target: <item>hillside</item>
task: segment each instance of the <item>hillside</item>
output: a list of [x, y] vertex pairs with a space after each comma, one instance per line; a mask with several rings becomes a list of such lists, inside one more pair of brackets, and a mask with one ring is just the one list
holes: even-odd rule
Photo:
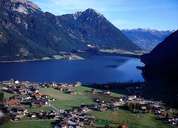
[[91, 46], [99, 48], [103, 48], [110, 49], [114, 48], [119, 49], [130, 51], [140, 50], [140, 48], [133, 43], [118, 29], [113, 25], [102, 15], [98, 13], [92, 9], [88, 9], [83, 12], [78, 12], [74, 14], [70, 14], [61, 16], [56, 16], [48, 12], [44, 12], [35, 4], [29, 1], [25, 0], [0, 0], [0, 60], [6, 60], [27, 59], [40, 58], [45, 56], [49, 56], [59, 54], [62, 52], [81, 51], [86, 50]]
[[175, 32], [169, 36], [161, 43], [148, 54], [146, 54], [142, 56], [142, 60], [146, 65], [147, 66], [154, 69], [159, 71], [162, 68], [164, 68], [164, 71], [171, 72], [175, 72], [178, 67], [178, 62], [177, 58], [178, 54], [178, 31]]
[[132, 29], [130, 30], [122, 30], [123, 33], [137, 45], [143, 49], [147, 52], [149, 52], [154, 48], [160, 43], [168, 36], [173, 32], [171, 31], [162, 31], [158, 30], [144, 29]]
[[145, 64], [145, 66], [143, 69], [143, 74], [148, 85], [146, 91], [145, 95], [149, 96], [150, 92], [152, 93], [151, 97], [154, 98], [163, 100], [171, 105], [178, 107], [178, 103], [177, 105], [178, 99], [178, 88], [177, 84], [178, 84], [177, 78], [178, 74], [178, 58], [177, 60], [178, 52], [178, 31], [175, 32], [169, 36], [161, 43], [148, 54], [143, 55], [141, 58], [142, 62], [146, 63]]

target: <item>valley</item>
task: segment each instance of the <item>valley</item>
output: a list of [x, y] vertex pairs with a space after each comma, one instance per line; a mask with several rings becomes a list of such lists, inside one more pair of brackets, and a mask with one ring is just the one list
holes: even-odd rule
[[[156, 113], [160, 110], [165, 112], [169, 112], [169, 109], [165, 110], [161, 103], [156, 101], [151, 101], [141, 98], [134, 96], [134, 93], [127, 95], [122, 94], [123, 90], [127, 91], [129, 87], [131, 89], [136, 90], [137, 87], [130, 84], [130, 86], [124, 88], [120, 88], [118, 84], [118, 89], [117, 93], [107, 90], [103, 91], [103, 90], [82, 86], [79, 84], [69, 84], [71, 85], [63, 84], [52, 84], [41, 84], [39, 88], [39, 92], [36, 94], [43, 96], [48, 96], [47, 104], [39, 105], [32, 100], [33, 107], [26, 105], [21, 104], [17, 106], [14, 103], [14, 107], [25, 107], [28, 111], [24, 111], [25, 115], [20, 118], [17, 114], [15, 118], [14, 118], [8, 123], [3, 126], [10, 128], [14, 127], [27, 128], [33, 127], [38, 128], [49, 128], [53, 125], [59, 125], [54, 123], [56, 118], [53, 119], [53, 117], [58, 117], [58, 113], [64, 118], [72, 121], [73, 115], [75, 118], [89, 118], [91, 119], [82, 123], [82, 119], [79, 124], [72, 124], [74, 125], [85, 125], [81, 127], [106, 127], [106, 126], [115, 128], [121, 125], [126, 125], [132, 128], [152, 127], [155, 128], [171, 128], [169, 127], [175, 128], [172, 126], [167, 124], [164, 118], [167, 119], [163, 115]], [[1, 89], [4, 90], [6, 86], [11, 89], [20, 85], [13, 85], [9, 80], [9, 84], [2, 81]], [[31, 89], [28, 87], [33, 86], [38, 88], [38, 83], [33, 83], [27, 82], [23, 81], [25, 82], [21, 82], [21, 86], [25, 84], [28, 85], [26, 89]], [[152, 108], [150, 111], [149, 105], [158, 106], [162, 108], [160, 109], [156, 108]], [[132, 103], [139, 105], [140, 103], [140, 109], [139, 107], [132, 108]], [[9, 91], [7, 94], [5, 91], [4, 99], [9, 98]], [[51, 113], [51, 117], [45, 116], [45, 113]], [[146, 109], [142, 109], [143, 106], [147, 106]], [[38, 113], [44, 114], [42, 116], [38, 115]], [[10, 93], [11, 97], [13, 97], [13, 93]], [[64, 117], [63, 112], [67, 112]], [[65, 125], [70, 125], [70, 121]], [[67, 113], [71, 115], [68, 118]], [[62, 122], [59, 124], [62, 125]], [[76, 115], [80, 115], [79, 117]], [[31, 116], [36, 115], [37, 116]]]
[[102, 0], [102, 2], [97, 0], [38, 0], [0, 0], [0, 128], [178, 128], [178, 78], [178, 27], [177, 20], [178, 4], [176, 0], [169, 1], [155, 0], [144, 1], [136, 0], [132, 1], [122, 0]]

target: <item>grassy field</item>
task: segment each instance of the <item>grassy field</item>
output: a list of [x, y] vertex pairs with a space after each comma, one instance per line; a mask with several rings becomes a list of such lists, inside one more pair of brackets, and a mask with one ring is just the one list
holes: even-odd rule
[[[94, 96], [91, 93], [91, 88], [82, 86], [78, 87], [76, 87], [75, 90], [77, 94], [76, 95], [72, 95], [61, 92], [52, 88], [41, 88], [40, 91], [41, 92], [44, 94], [49, 95], [49, 96], [54, 98], [57, 100], [54, 102], [52, 102], [53, 105], [58, 108], [65, 109], [69, 109], [75, 106], [79, 106], [83, 104], [91, 104], [95, 103], [93, 101]], [[116, 93], [112, 93], [111, 96], [116, 97], [122, 96], [120, 94]], [[97, 97], [96, 95], [95, 97]], [[100, 97], [99, 95], [98, 97]]]
[[[90, 112], [90, 114], [95, 116], [96, 118], [96, 127], [104, 127], [106, 124], [115, 128], [121, 124], [125, 123], [129, 125], [129, 128], [173, 128], [165, 124], [160, 121], [155, 119], [154, 115], [150, 114], [134, 114], [128, 111], [122, 110], [120, 110], [116, 112], [109, 111], [105, 112], [95, 112], [97, 111]], [[2, 128], [51, 128], [51, 121], [47, 120], [42, 121], [38, 120], [29, 121], [27, 120], [28, 121], [24, 121], [9, 123], [3, 126]]]
[[50, 107], [46, 106], [38, 107], [40, 106], [34, 106], [31, 108], [28, 107], [28, 111], [30, 112], [34, 112], [45, 111], [49, 111], [54, 110]]
[[[10, 93], [3, 92], [4, 94], [4, 98], [7, 99], [10, 97], [14, 96], [14, 94], [10, 94]], [[3, 86], [0, 84], [0, 88], [1, 90]]]
[[77, 87], [76, 90], [77, 94], [75, 95], [66, 94], [57, 90], [50, 88], [41, 88], [40, 91], [41, 92], [44, 94], [48, 95], [56, 99], [56, 101], [52, 102], [51, 102], [55, 107], [63, 109], [69, 109], [75, 106], [79, 106], [83, 104], [92, 104], [93, 102], [93, 101], [90, 97], [88, 92], [92, 89], [85, 87]]
[[10, 97], [14, 96], [14, 94], [12, 94], [4, 92], [4, 98], [7, 99]]
[[129, 125], [129, 128], [171, 128], [171, 127], [158, 120], [156, 120], [155, 116], [151, 114], [134, 114], [128, 111], [122, 110], [118, 110], [120, 111], [111, 112], [113, 111], [101, 112], [91, 112], [90, 114], [94, 115], [96, 118], [96, 126], [100, 127], [104, 127], [105, 125], [109, 125], [113, 127], [116, 127], [120, 125], [121, 124], [125, 124], [125, 123]]
[[53, 121], [45, 120], [42, 121], [38, 120], [33, 120], [35, 121], [31, 120], [33, 121], [26, 120], [26, 121], [13, 122], [13, 123], [10, 122], [3, 126], [1, 127], [0, 125], [0, 128], [52, 128], [51, 123]]

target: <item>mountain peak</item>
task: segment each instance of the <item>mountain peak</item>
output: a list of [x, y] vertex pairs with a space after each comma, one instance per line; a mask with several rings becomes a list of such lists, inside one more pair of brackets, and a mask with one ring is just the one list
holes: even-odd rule
[[37, 5], [30, 1], [26, 0], [2, 0], [2, 3], [1, 3], [3, 7], [9, 10], [11, 10], [19, 13], [26, 14], [32, 13], [34, 12], [41, 11], [41, 10]]
[[99, 16], [103, 16], [103, 15], [94, 9], [90, 8], [89, 8], [84, 11], [83, 12], [83, 13], [88, 14], [90, 14]]
[[94, 9], [90, 8], [89, 8], [84, 11], [79, 11], [74, 14], [73, 13], [74, 19], [78, 19], [80, 16], [91, 17], [105, 17], [103, 15]]
[[16, 3], [23, 3], [24, 4], [28, 2], [27, 0], [10, 0], [11, 2]]
[[96, 13], [97, 11], [96, 10], [92, 8], [89, 8], [85, 10], [85, 12]]

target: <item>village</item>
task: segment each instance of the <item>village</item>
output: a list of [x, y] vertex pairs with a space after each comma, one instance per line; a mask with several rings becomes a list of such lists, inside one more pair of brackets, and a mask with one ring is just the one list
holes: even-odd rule
[[[129, 111], [133, 113], [153, 113], [157, 120], [159, 120], [172, 127], [178, 127], [178, 115], [177, 111], [173, 109], [168, 107], [163, 103], [159, 101], [155, 101], [147, 100], [137, 95], [128, 95], [130, 96], [123, 95], [116, 97], [113, 96], [111, 91], [107, 90], [100, 90], [92, 88], [88, 89], [87, 95], [90, 95], [92, 100], [91, 102], [84, 104], [85, 103], [80, 103], [69, 108], [60, 108], [54, 104], [57, 101], [56, 96], [52, 97], [52, 92], [50, 96], [40, 91], [43, 90], [47, 90], [52, 89], [56, 92], [60, 92], [64, 95], [68, 95], [74, 97], [80, 93], [79, 91], [76, 91], [76, 88], [81, 88], [79, 87], [83, 85], [79, 82], [74, 84], [52, 83], [34, 83], [27, 81], [22, 81], [12, 80], [8, 81], [4, 81], [0, 83], [1, 87], [0, 86], [0, 91], [3, 97], [0, 102], [0, 110], [4, 113], [5, 117], [8, 121], [13, 122], [24, 120], [51, 120], [51, 128], [74, 128], [91, 127], [95, 127], [96, 122], [97, 120], [95, 116], [90, 113], [95, 112], [105, 112], [110, 111], [114, 112], [123, 109]], [[124, 122], [118, 125], [118, 127], [128, 128], [130, 125]], [[109, 127], [108, 125], [104, 127]], [[4, 96], [5, 94], [8, 96]]]

